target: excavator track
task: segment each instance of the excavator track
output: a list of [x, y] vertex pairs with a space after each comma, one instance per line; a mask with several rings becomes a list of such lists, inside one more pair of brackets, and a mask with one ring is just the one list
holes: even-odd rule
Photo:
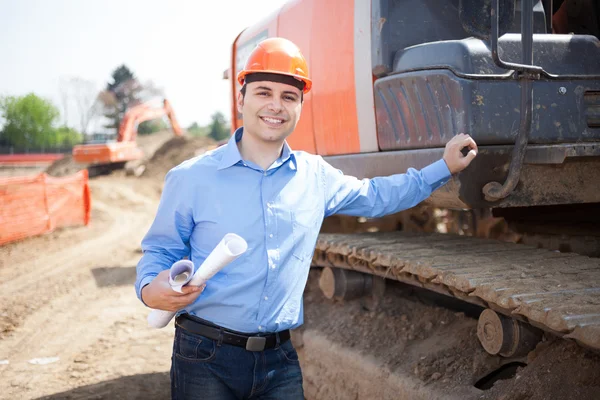
[[445, 234], [391, 232], [387, 233], [320, 234], [313, 258], [313, 266], [344, 268], [397, 280], [448, 295], [501, 313], [558, 336], [575, 340], [581, 345], [599, 351], [600, 347], [600, 259], [486, 239]]

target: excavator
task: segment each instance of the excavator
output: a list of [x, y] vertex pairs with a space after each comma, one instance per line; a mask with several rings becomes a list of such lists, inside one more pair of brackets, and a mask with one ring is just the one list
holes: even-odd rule
[[[284, 37], [297, 45], [308, 60], [313, 89], [305, 96], [300, 121], [288, 141], [292, 148], [318, 154], [343, 173], [363, 179], [405, 172], [410, 166], [419, 169], [441, 158], [447, 140], [460, 133], [469, 133], [478, 144], [479, 154], [470, 166], [427, 199], [424, 206], [443, 211], [448, 218], [469, 217], [456, 226], [471, 225], [470, 232], [409, 231], [407, 223], [385, 232], [321, 232], [313, 256], [313, 267], [321, 270], [319, 285], [326, 297], [341, 300], [363, 296], [385, 295], [374, 282], [395, 280], [424, 288], [481, 307], [476, 334], [486, 352], [499, 357], [517, 357], [530, 352], [544, 335], [563, 338], [600, 352], [600, 162], [600, 2], [593, 0], [365, 0], [295, 0], [241, 32], [232, 44], [229, 68], [232, 130], [244, 125], [234, 103], [240, 86], [235, 78], [255, 45], [267, 37]], [[511, 243], [487, 238], [489, 234], [475, 235], [486, 222], [486, 216], [504, 221], [519, 238]]]
[[139, 104], [130, 108], [125, 114], [119, 126], [116, 141], [111, 143], [91, 144], [84, 144], [75, 146], [72, 153], [74, 161], [81, 164], [87, 164], [90, 171], [90, 176], [108, 173], [111, 171], [123, 168], [127, 162], [141, 160], [143, 157], [143, 152], [137, 145], [136, 141], [138, 125], [142, 122], [151, 120], [167, 116], [170, 122], [174, 135], [179, 136], [183, 136], [183, 131], [176, 118], [172, 106], [168, 100], [164, 98], [162, 107], [153, 107], [148, 102]]

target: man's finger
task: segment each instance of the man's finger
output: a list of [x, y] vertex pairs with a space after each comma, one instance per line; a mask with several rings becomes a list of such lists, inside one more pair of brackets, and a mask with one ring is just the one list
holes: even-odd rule
[[463, 148], [468, 146], [471, 149], [477, 149], [477, 147], [476, 143], [471, 137], [467, 136], [468, 137], [465, 137], [461, 144]]
[[202, 285], [198, 287], [196, 286], [186, 286], [182, 287], [182, 292], [181, 290], [182, 295], [185, 295], [191, 293], [202, 292], [206, 286], [205, 284]]
[[475, 141], [471, 138], [470, 139], [472, 146], [471, 148], [476, 150], [477, 152], [478, 148], [478, 147]]
[[185, 286], [181, 288], [181, 297], [190, 293], [194, 293], [200, 291], [200, 288], [195, 286]]
[[178, 298], [177, 302], [181, 304], [181, 307], [185, 306], [193, 302], [198, 298], [201, 293], [201, 291], [195, 291], [197, 292], [192, 292]]
[[470, 164], [472, 160], [476, 157], [477, 153], [475, 150], [470, 150], [467, 154], [462, 160], [462, 162], [465, 167]]

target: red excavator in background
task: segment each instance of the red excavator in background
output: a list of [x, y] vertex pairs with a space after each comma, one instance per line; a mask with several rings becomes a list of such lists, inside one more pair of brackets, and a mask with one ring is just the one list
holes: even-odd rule
[[119, 126], [116, 142], [110, 142], [98, 144], [86, 144], [78, 145], [73, 148], [73, 158], [75, 162], [83, 164], [88, 164], [90, 169], [97, 173], [90, 172], [91, 175], [97, 175], [104, 171], [109, 172], [114, 170], [123, 168], [126, 162], [143, 159], [143, 151], [138, 147], [136, 142], [138, 125], [142, 122], [167, 116], [171, 124], [173, 132], [176, 136], [182, 136], [183, 132], [175, 117], [173, 110], [169, 101], [164, 99], [163, 106], [158, 108], [152, 106], [148, 103], [142, 103], [131, 108], [125, 113], [124, 117]]

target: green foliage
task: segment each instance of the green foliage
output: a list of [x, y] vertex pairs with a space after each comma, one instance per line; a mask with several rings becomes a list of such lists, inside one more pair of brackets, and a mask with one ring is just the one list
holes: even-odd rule
[[82, 134], [74, 129], [66, 126], [60, 126], [56, 131], [56, 140], [58, 145], [67, 146], [72, 146], [81, 143], [83, 138]]
[[209, 136], [216, 141], [220, 141], [225, 139], [229, 137], [230, 133], [230, 129], [228, 125], [224, 115], [220, 112], [215, 112], [211, 117], [212, 122], [209, 127]]
[[56, 106], [51, 102], [41, 98], [32, 93], [24, 96], [12, 96], [6, 97], [0, 100], [0, 111], [5, 123], [1, 133], [3, 141], [12, 146], [24, 148], [31, 146], [36, 146], [49, 147], [57, 145], [57, 136], [54, 124], [59, 116], [59, 112]]
[[190, 135], [198, 137], [203, 136], [207, 136], [209, 132], [209, 127], [205, 126], [203, 127], [199, 126], [197, 122], [193, 122], [186, 130]]
[[153, 120], [145, 121], [138, 125], [137, 131], [139, 135], [145, 135], [154, 133], [160, 131], [169, 129], [168, 125], [167, 125], [163, 119], [157, 119]]

